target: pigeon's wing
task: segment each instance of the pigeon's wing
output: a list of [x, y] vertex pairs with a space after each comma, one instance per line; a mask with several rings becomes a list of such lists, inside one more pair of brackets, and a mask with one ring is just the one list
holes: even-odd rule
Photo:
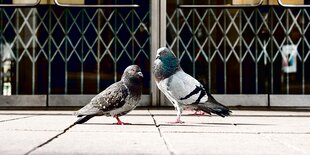
[[124, 83], [120, 81], [118, 82], [113, 84], [97, 95], [90, 101], [90, 103], [85, 106], [75, 113], [75, 115], [81, 116], [86, 115], [102, 115], [110, 111], [121, 107], [126, 103], [126, 99], [129, 94], [128, 91], [127, 87], [123, 84]]
[[79, 110], [74, 113], [74, 115], [78, 116], [79, 117], [89, 115], [100, 115], [101, 111], [100, 110], [100, 106], [94, 103], [90, 102]]
[[197, 80], [186, 73], [184, 71], [180, 70], [173, 75], [166, 79], [159, 82], [159, 88], [160, 86], [162, 91], [163, 91], [171, 97], [173, 98], [180, 103], [187, 104], [197, 103], [200, 102], [204, 102], [208, 100], [208, 98], [204, 89], [201, 83], [197, 81]]

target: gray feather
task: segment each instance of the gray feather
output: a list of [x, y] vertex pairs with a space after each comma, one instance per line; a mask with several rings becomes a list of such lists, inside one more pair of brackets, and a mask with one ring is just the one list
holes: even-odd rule
[[79, 116], [88, 116], [84, 120], [78, 121], [84, 123], [89, 119], [94, 116], [99, 116], [103, 115], [110, 116], [118, 116], [125, 115], [136, 107], [139, 102], [141, 98], [142, 90], [142, 83], [143, 83], [142, 79], [143, 75], [142, 75], [140, 67], [136, 65], [131, 65], [126, 68], [122, 76], [121, 80], [111, 85], [93, 98], [92, 98], [90, 102], [78, 111], [73, 114]]
[[93, 117], [95, 116], [93, 115], [88, 115], [84, 116], [80, 116], [82, 117], [76, 121], [75, 124], [83, 124], [84, 123]]
[[[229, 115], [231, 111], [225, 106], [214, 99], [211, 94], [206, 91], [201, 83], [191, 76], [184, 72], [180, 66], [180, 62], [173, 53], [172, 51], [165, 47], [164, 47], [157, 50], [157, 54], [156, 59], [154, 62], [153, 73], [155, 77], [155, 81], [158, 87], [167, 97], [173, 104], [177, 109], [182, 109], [183, 107], [187, 107], [196, 110], [200, 110], [204, 111], [208, 113], [214, 113], [220, 116], [224, 117]], [[179, 110], [178, 113], [182, 113], [182, 110]]]

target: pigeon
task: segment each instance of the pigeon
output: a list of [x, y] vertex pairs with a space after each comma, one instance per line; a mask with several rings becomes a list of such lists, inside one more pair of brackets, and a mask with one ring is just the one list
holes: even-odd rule
[[117, 82], [111, 85], [94, 97], [93, 97], [89, 103], [79, 110], [74, 113], [77, 117], [82, 117], [76, 121], [75, 124], [82, 124], [90, 119], [95, 116], [102, 116], [102, 115], [115, 117], [117, 119], [117, 123], [113, 123], [119, 125], [130, 124], [128, 123], [123, 123], [118, 117], [126, 114], [135, 108], [138, 104], [141, 98], [143, 81], [143, 75], [139, 66], [135, 65], [130, 65], [125, 69], [120, 81]]
[[172, 103], [175, 108], [177, 112], [177, 119], [174, 123], [183, 123], [180, 118], [183, 110], [183, 108], [189, 109], [197, 111], [201, 111], [205, 112], [209, 114], [213, 113], [223, 117], [230, 115], [231, 112], [228, 107], [227, 107], [215, 100], [215, 98], [208, 92], [205, 89], [201, 83], [191, 76], [183, 71], [181, 67], [178, 59], [172, 51], [165, 47], [162, 47], [157, 50], [157, 54], [153, 66], [153, 72], [155, 79], [156, 84], [159, 89], [168, 99]]

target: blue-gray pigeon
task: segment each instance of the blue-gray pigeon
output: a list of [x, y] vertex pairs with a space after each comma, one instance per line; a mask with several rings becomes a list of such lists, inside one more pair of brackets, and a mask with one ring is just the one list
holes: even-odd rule
[[173, 123], [182, 123], [180, 118], [183, 110], [183, 108], [190, 109], [198, 111], [203, 111], [207, 113], [214, 113], [220, 116], [224, 117], [230, 115], [231, 112], [229, 108], [216, 101], [210, 93], [206, 91], [201, 83], [191, 76], [183, 71], [180, 65], [179, 59], [175, 55], [172, 51], [165, 47], [162, 47], [157, 50], [156, 60], [154, 62], [153, 69], [153, 73], [155, 77], [155, 81], [158, 87], [173, 105], [177, 111], [177, 120]]
[[126, 114], [135, 108], [138, 104], [141, 98], [143, 81], [143, 75], [139, 66], [135, 65], [129, 65], [125, 70], [121, 78], [121, 80], [111, 85], [104, 90], [93, 98], [92, 98], [90, 102], [82, 108], [73, 114], [81, 118], [74, 123], [78, 124], [82, 124], [90, 119], [95, 116], [102, 116], [100, 115], [112, 116], [117, 119], [117, 123], [113, 123], [119, 125], [128, 124], [121, 121], [118, 117]]

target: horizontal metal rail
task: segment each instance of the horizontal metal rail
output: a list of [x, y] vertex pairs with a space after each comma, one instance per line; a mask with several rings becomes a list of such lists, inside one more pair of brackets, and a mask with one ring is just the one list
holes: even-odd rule
[[67, 4], [61, 3], [57, 0], [54, 0], [55, 4], [62, 7], [81, 7], [96, 8], [96, 7], [99, 8], [134, 8], [141, 7], [137, 4], [129, 4], [113, 5], [93, 5], [77, 4]]
[[179, 5], [179, 8], [237, 8], [252, 7], [257, 7], [261, 5], [262, 5], [263, 1], [264, 0], [260, 0], [257, 4], [250, 4], [234, 5]]
[[290, 7], [301, 8], [310, 7], [310, 5], [302, 5], [288, 4], [283, 3], [282, 0], [277, 0], [279, 5], [283, 7]]
[[40, 2], [42, 0], [36, 0], [36, 2], [35, 3], [31, 3], [17, 4], [0, 4], [0, 7], [32, 7], [37, 6]]

